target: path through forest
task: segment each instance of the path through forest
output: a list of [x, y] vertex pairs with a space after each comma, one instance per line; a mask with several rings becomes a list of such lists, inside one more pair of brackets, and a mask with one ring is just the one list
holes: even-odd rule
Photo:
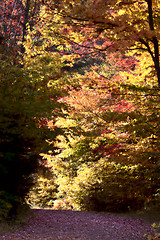
[[34, 217], [30, 215], [28, 223], [23, 226], [19, 229], [14, 232], [5, 234], [0, 236], [0, 240], [30, 240], [34, 239], [41, 240], [135, 240], [148, 239], [143, 235], [145, 234], [149, 235], [151, 232], [151, 225], [140, 218], [136, 218], [131, 216], [124, 216], [116, 214], [103, 213], [89, 212], [85, 212], [62, 210], [35, 209], [33, 208]]

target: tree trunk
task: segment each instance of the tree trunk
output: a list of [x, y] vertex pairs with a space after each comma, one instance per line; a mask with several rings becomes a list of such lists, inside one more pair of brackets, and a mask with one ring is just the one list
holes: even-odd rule
[[24, 48], [23, 44], [25, 40], [26, 32], [26, 26], [28, 21], [29, 13], [30, 0], [26, 0], [26, 1], [25, 16], [23, 26], [23, 33], [22, 40], [21, 53], [24, 53], [25, 52], [25, 48]]
[[[159, 50], [158, 40], [155, 36], [154, 38], [153, 36], [152, 41], [154, 48], [154, 56], [152, 56], [153, 58], [154, 63], [157, 76], [158, 80], [158, 84], [160, 88], [160, 65]], [[153, 11], [152, 0], [149, 0], [147, 1], [148, 5], [148, 11], [149, 17], [148, 15], [150, 30], [152, 31], [156, 30], [154, 28]]]
[[159, 88], [160, 88], [160, 67], [157, 63], [157, 67], [155, 63], [155, 67], [157, 75]]
[[160, 65], [159, 50], [158, 41], [156, 37], [153, 38], [154, 50], [154, 60], [155, 68], [157, 75], [159, 87], [160, 87]]

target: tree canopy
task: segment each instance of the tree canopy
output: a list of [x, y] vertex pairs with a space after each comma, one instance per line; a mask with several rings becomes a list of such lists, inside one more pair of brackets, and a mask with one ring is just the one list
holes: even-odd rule
[[86, 1], [76, 0], [74, 1], [56, 1], [54, 5], [65, 18], [68, 23], [72, 25], [75, 29], [75, 31], [81, 31], [88, 38], [101, 38], [104, 40], [104, 44], [100, 48], [100, 50], [104, 50], [110, 52], [120, 51], [123, 53], [127, 51], [134, 51], [135, 54], [138, 54], [142, 52], [147, 52], [150, 57], [150, 63], [154, 70], [154, 74], [156, 75], [158, 84], [160, 85], [160, 71], [159, 48], [160, 30], [159, 19], [159, 10], [160, 6], [158, 1], [147, 0], [141, 1], [130, 1], [126, 0], [122, 1], [102, 1], [104, 0]]
[[18, 206], [27, 202], [34, 205], [55, 207], [57, 200], [62, 206], [81, 210], [114, 211], [125, 211], [141, 209], [149, 203], [154, 202], [158, 199], [160, 186], [159, 137], [160, 104], [159, 93], [160, 75], [159, 64], [159, 2], [147, 0], [139, 1], [104, 1], [98, 0], [50, 1], [17, 0], [13, 1], [5, 0], [0, 8], [1, 27], [0, 50], [0, 87], [0, 131], [1, 135], [0, 144], [0, 176], [1, 180], [0, 191], [0, 217], [9, 217], [17, 214]]

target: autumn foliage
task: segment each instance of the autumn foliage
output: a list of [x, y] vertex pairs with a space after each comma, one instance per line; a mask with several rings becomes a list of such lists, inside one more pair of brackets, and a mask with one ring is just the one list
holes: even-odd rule
[[[159, 118], [159, 108], [155, 105], [159, 99], [158, 90], [146, 87], [127, 84], [123, 81], [118, 79], [118, 86], [117, 83], [117, 77], [113, 78], [111, 82], [100, 76], [91, 72], [80, 78], [78, 91], [74, 89], [70, 91], [70, 95], [62, 100], [66, 102], [70, 105], [72, 110], [70, 116], [74, 121], [66, 120], [61, 119], [56, 123], [60, 126], [64, 126], [70, 121], [70, 128], [74, 124], [81, 128], [81, 135], [77, 137], [70, 133], [68, 144], [64, 138], [60, 138], [56, 145], [62, 149], [59, 155], [55, 157], [52, 154], [44, 155], [56, 178], [55, 182], [58, 186], [57, 198], [70, 202], [73, 208], [77, 209], [103, 211], [121, 211], [136, 210], [141, 208], [153, 201], [154, 202], [158, 193], [159, 185], [159, 130], [158, 124]], [[154, 107], [154, 113], [151, 111]], [[90, 81], [92, 79], [92, 86]]]
[[158, 17], [159, 5], [158, 1], [86, 1], [37, 1], [27, 1], [4, 1], [5, 8], [0, 8], [2, 42], [0, 51], [1, 66], [0, 79], [1, 89], [0, 93], [1, 107], [0, 129], [1, 133], [0, 148], [1, 165], [0, 163], [1, 178], [0, 193], [0, 209], [3, 209], [0, 217], [8, 217], [16, 215], [18, 211], [18, 207], [26, 202], [32, 206], [65, 208], [69, 209], [123, 212], [133, 210], [142, 209], [150, 204], [159, 204], [160, 178], [160, 166], [159, 157], [160, 151], [159, 138], [160, 134], [159, 123], [160, 119], [159, 78], [159, 24]]

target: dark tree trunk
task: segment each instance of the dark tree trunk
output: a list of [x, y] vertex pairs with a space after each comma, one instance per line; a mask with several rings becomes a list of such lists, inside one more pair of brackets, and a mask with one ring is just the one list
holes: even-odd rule
[[155, 68], [157, 75], [159, 87], [160, 87], [160, 65], [159, 50], [158, 42], [157, 38], [153, 38], [154, 50], [154, 57], [155, 55], [154, 60]]
[[[160, 63], [159, 50], [158, 39], [156, 37], [152, 37], [152, 40], [151, 40], [153, 44], [154, 48], [154, 53], [152, 57], [154, 62], [156, 72], [158, 80], [158, 84], [160, 88]], [[154, 26], [153, 15], [153, 11], [152, 0], [149, 0], [147, 1], [148, 5], [148, 11], [149, 17], [148, 15], [150, 30], [153, 31], [155, 30]]]
[[22, 43], [21, 49], [21, 53], [24, 53], [25, 52], [25, 48], [24, 48], [23, 44], [25, 40], [26, 32], [26, 27], [28, 20], [29, 14], [30, 0], [26, 0], [25, 16], [24, 19], [23, 28]]
[[160, 66], [156, 66], [158, 67], [155, 66], [158, 80], [159, 89], [160, 87]]

